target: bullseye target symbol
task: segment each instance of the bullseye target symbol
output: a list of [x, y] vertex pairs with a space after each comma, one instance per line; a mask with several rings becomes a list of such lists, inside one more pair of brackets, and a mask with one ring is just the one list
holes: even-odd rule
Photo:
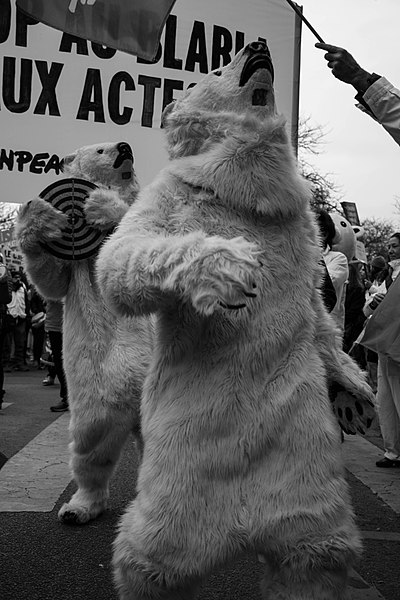
[[62, 239], [45, 243], [45, 249], [56, 257], [66, 260], [83, 260], [96, 254], [108, 232], [95, 229], [86, 224], [84, 209], [85, 201], [91, 191], [98, 187], [92, 182], [77, 178], [61, 179], [45, 188], [39, 195], [44, 200], [50, 203], [55, 209], [59, 210], [68, 216], [68, 226], [62, 231]]

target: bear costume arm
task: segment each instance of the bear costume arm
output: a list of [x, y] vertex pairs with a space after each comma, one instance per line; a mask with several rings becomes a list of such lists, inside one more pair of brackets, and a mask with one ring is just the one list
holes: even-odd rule
[[167, 215], [168, 206], [173, 206], [173, 193], [168, 194], [168, 186], [163, 185], [163, 193], [157, 193], [155, 186], [151, 186], [149, 194], [139, 200], [136, 207], [130, 210], [116, 231], [102, 247], [97, 265], [98, 281], [106, 300], [117, 312], [140, 315], [154, 312], [176, 300], [190, 301], [198, 312], [204, 315], [212, 314], [216, 308], [244, 308], [247, 299], [255, 296], [255, 285], [256, 271], [259, 267], [257, 247], [243, 238], [227, 239], [217, 236], [207, 236], [201, 229], [174, 235], [168, 233], [168, 224], [173, 223], [176, 214], [172, 207]]
[[102, 231], [112, 229], [117, 226], [129, 208], [129, 204], [120, 197], [118, 190], [103, 188], [105, 187], [99, 187], [90, 193], [85, 203], [85, 215], [87, 223], [93, 227]]
[[364, 374], [353, 359], [341, 349], [338, 334], [332, 319], [327, 313], [323, 305], [322, 299], [318, 291], [315, 291], [314, 305], [317, 315], [316, 342], [325, 365], [329, 389], [329, 393], [333, 409], [341, 427], [347, 434], [363, 433], [370, 427], [375, 416], [374, 402], [375, 398]]
[[53, 256], [46, 251], [43, 246], [46, 242], [53, 241], [61, 238], [63, 229], [67, 224], [67, 216], [55, 209], [47, 202], [40, 198], [34, 198], [33, 200], [23, 205], [19, 212], [15, 227], [16, 238], [23, 254], [25, 267], [29, 277], [44, 297], [55, 299], [62, 299], [67, 293], [71, 272], [69, 263]]

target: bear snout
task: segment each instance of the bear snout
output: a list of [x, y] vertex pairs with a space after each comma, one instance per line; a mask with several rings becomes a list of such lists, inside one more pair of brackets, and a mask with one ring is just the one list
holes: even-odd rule
[[239, 87], [243, 87], [249, 80], [252, 75], [259, 69], [266, 69], [271, 73], [272, 84], [274, 80], [274, 70], [269, 49], [266, 43], [262, 41], [257, 41], [249, 44], [244, 48], [244, 53], [247, 57], [240, 76]]
[[130, 160], [133, 165], [134, 160], [133, 153], [131, 146], [126, 142], [121, 142], [117, 144], [117, 148], [118, 154], [113, 166], [114, 169], [118, 169], [122, 164], [126, 160]]

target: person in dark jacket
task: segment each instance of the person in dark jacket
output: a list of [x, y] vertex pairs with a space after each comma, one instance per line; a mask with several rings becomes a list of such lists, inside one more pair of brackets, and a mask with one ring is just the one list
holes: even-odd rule
[[5, 338], [7, 334], [7, 304], [12, 300], [12, 281], [10, 273], [4, 263], [3, 257], [0, 253], [0, 410], [2, 405], [3, 399], [5, 393], [4, 386], [3, 350], [4, 346]]
[[44, 300], [32, 284], [30, 292], [30, 297], [31, 329], [33, 341], [32, 353], [34, 363], [37, 369], [42, 369], [44, 368], [40, 361], [43, 351], [45, 336], [45, 304]]
[[11, 326], [11, 336], [14, 343], [14, 356], [9, 367], [13, 370], [20, 371], [27, 371], [30, 369], [25, 364], [25, 353], [27, 332], [26, 327], [27, 320], [30, 316], [29, 307], [29, 300], [27, 290], [25, 285], [21, 279], [21, 271], [11, 270], [12, 284], [12, 298], [8, 305], [8, 312], [12, 318], [10, 322]]
[[363, 309], [365, 302], [365, 287], [361, 277], [360, 268], [360, 263], [349, 263], [349, 278], [346, 290], [345, 307], [345, 320], [343, 342], [343, 350], [354, 358], [362, 369], [366, 369], [366, 358], [364, 348], [358, 345], [353, 348], [353, 344], [363, 329], [366, 318], [364, 314]]

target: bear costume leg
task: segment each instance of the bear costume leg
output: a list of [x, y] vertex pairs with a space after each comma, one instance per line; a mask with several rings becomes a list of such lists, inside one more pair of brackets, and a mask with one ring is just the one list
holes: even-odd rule
[[[178, 544], [171, 546], [164, 535], [163, 527], [159, 527], [159, 532], [152, 535], [153, 525], [146, 522], [144, 518], [137, 513], [135, 500], [128, 509], [120, 524], [120, 532], [114, 543], [113, 565], [114, 569], [114, 580], [119, 593], [120, 600], [191, 600], [195, 598], [201, 581], [200, 577], [193, 574], [198, 568], [195, 557], [191, 556], [189, 552], [182, 552]], [[166, 553], [160, 552], [160, 548], [166, 549]]]
[[149, 574], [139, 568], [132, 569], [129, 557], [126, 566], [121, 562], [115, 572], [115, 582], [119, 592], [119, 596], [120, 600], [193, 600], [196, 598], [199, 586], [195, 583], [182, 581], [169, 587], [163, 578], [165, 574], [153, 572]]
[[112, 415], [111, 410], [109, 415], [86, 422], [81, 422], [82, 416], [71, 427], [72, 442], [70, 446], [71, 450], [71, 466], [78, 489], [69, 501], [62, 506], [58, 514], [60, 520], [68, 524], [83, 524], [96, 517], [105, 510], [109, 494], [109, 482], [131, 428], [132, 421], [125, 413], [121, 415]]
[[290, 575], [284, 570], [279, 573], [272, 573], [268, 570], [262, 582], [261, 588], [263, 600], [350, 600], [349, 592], [346, 590], [347, 574], [347, 568], [337, 568], [330, 570], [316, 570], [306, 574], [309, 578], [299, 578], [291, 580]]
[[361, 543], [357, 532], [351, 526], [321, 540], [309, 539], [278, 549], [274, 546], [274, 553], [261, 555], [260, 560], [265, 563], [265, 572], [261, 585], [262, 596], [263, 600], [350, 600], [349, 592], [347, 586], [349, 572], [354, 561], [360, 550]]

